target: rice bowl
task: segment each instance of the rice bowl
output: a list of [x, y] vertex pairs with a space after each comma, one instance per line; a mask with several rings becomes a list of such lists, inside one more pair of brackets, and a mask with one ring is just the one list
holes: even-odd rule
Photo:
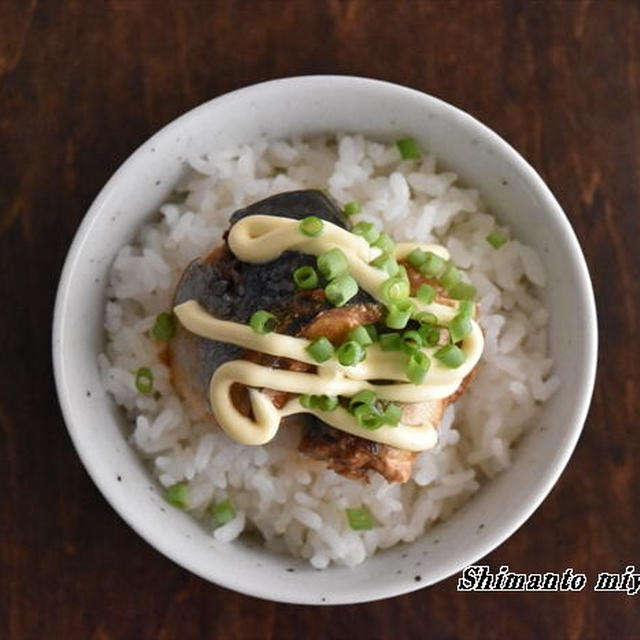
[[[383, 548], [404, 540], [413, 539], [420, 534], [426, 523], [447, 515], [453, 510], [462, 499], [477, 489], [478, 479], [493, 475], [508, 465], [509, 461], [509, 454], [508, 443], [516, 439], [521, 428], [530, 416], [530, 406], [525, 403], [522, 416], [517, 420], [511, 423], [511, 427], [507, 429], [507, 436], [500, 433], [496, 440], [486, 442], [481, 445], [482, 437], [476, 434], [475, 439], [473, 433], [469, 432], [458, 442], [459, 432], [457, 428], [451, 428], [454, 417], [451, 411], [443, 425], [441, 434], [442, 450], [438, 452], [441, 458], [434, 458], [434, 454], [424, 455], [424, 460], [417, 466], [413, 481], [418, 487], [427, 487], [427, 491], [440, 490], [423, 501], [430, 504], [423, 507], [418, 519], [423, 521], [414, 523], [413, 527], [409, 526], [407, 522], [397, 521], [393, 522], [389, 529], [377, 536], [369, 536], [365, 543], [364, 537], [356, 536], [360, 542], [344, 542], [354, 539], [344, 527], [344, 523], [335, 523], [333, 530], [323, 531], [325, 539], [321, 545], [305, 547], [306, 541], [301, 543], [296, 538], [302, 539], [299, 533], [295, 532], [282, 535], [271, 534], [268, 528], [263, 528], [262, 535], [266, 537], [270, 548], [277, 553], [286, 548], [289, 552], [296, 552], [309, 559], [315, 567], [323, 567], [333, 562], [349, 565], [354, 565], [372, 552], [377, 547]], [[474, 532], [472, 536], [476, 541], [477, 549], [483, 548], [485, 552], [490, 546], [496, 544], [506, 533], [508, 529], [513, 530], [513, 517], [510, 513], [507, 519], [512, 522], [511, 526], [500, 525], [502, 516], [495, 509], [497, 505], [489, 495], [498, 491], [509, 491], [508, 487], [498, 481], [502, 478], [498, 477], [480, 491], [466, 507], [455, 514], [446, 524], [448, 526], [439, 525], [432, 530], [435, 533], [430, 533], [420, 538], [418, 542], [403, 550], [402, 546], [396, 549], [374, 557], [362, 566], [368, 568], [356, 576], [352, 573], [348, 579], [342, 573], [340, 578], [343, 586], [338, 592], [334, 592], [334, 597], [327, 595], [333, 591], [325, 586], [336, 578], [335, 571], [340, 571], [337, 567], [328, 571], [333, 577], [316, 579], [315, 585], [322, 590], [327, 601], [356, 601], [360, 599], [369, 599], [412, 589], [433, 581], [444, 575], [442, 567], [448, 561], [443, 557], [439, 557], [438, 549], [433, 548], [433, 541], [439, 539], [441, 544], [445, 534], [448, 539], [447, 544], [458, 544], [458, 551], [455, 555], [457, 562], [469, 560], [469, 554], [461, 551], [460, 544], [460, 536], [469, 538], [470, 532]], [[513, 355], [513, 351], [519, 349], [526, 335], [536, 334], [537, 347], [542, 347], [545, 341], [544, 329], [548, 316], [543, 312], [536, 314], [541, 308], [539, 303], [532, 296], [530, 300], [523, 296], [530, 296], [530, 291], [517, 292], [519, 299], [517, 304], [513, 293], [512, 296], [513, 300], [507, 303], [515, 311], [520, 304], [518, 321], [509, 325], [509, 331], [498, 337], [502, 321], [491, 316], [498, 316], [490, 311], [502, 305], [498, 298], [502, 296], [501, 292], [495, 293], [495, 283], [493, 283], [493, 289], [479, 277], [483, 275], [479, 273], [475, 276], [478, 280], [478, 289], [482, 283], [486, 286], [480, 296], [493, 296], [493, 301], [490, 297], [484, 301], [487, 311], [486, 319], [489, 323], [484, 327], [488, 338], [488, 343], [498, 356], [503, 358], [501, 362], [502, 371], [508, 370], [511, 377], [505, 387], [515, 396], [521, 397], [525, 394], [529, 394], [531, 402], [535, 400], [544, 400], [554, 391], [559, 379], [565, 380], [560, 371], [558, 377], [548, 377], [550, 364], [546, 359], [542, 357], [540, 348], [535, 350], [535, 358], [528, 364], [534, 368], [536, 373], [517, 378], [522, 374], [517, 365], [517, 361], [509, 360], [509, 354]], [[495, 224], [486, 213], [478, 213], [479, 203], [477, 194], [452, 186], [450, 173], [447, 169], [457, 168], [459, 164], [445, 161], [445, 171], [438, 173], [426, 172], [427, 179], [420, 182], [420, 178], [414, 176], [411, 188], [417, 191], [419, 188], [437, 190], [440, 195], [446, 194], [452, 190], [458, 189], [458, 192], [454, 191], [455, 198], [450, 198], [448, 202], [452, 202], [456, 205], [449, 208], [449, 220], [443, 218], [430, 225], [423, 224], [423, 229], [419, 228], [419, 217], [412, 218], [416, 221], [416, 225], [406, 225], [401, 228], [396, 226], [393, 220], [386, 221], [392, 223], [398, 235], [405, 234], [424, 234], [423, 238], [434, 231], [441, 233], [448, 230], [451, 224], [461, 227], [454, 233], [450, 235], [448, 241], [454, 243], [449, 247], [452, 252], [457, 251], [462, 259], [469, 261], [473, 248], [478, 246], [490, 256], [495, 256], [505, 251], [508, 245], [498, 251], [494, 250], [484, 242], [484, 246], [478, 239], [484, 241], [484, 237]], [[149, 279], [165, 277], [163, 290], [169, 291], [181, 265], [183, 266], [185, 261], [205, 249], [207, 244], [215, 241], [221, 230], [233, 206], [248, 202], [251, 198], [255, 199], [260, 193], [259, 189], [251, 193], [233, 194], [233, 190], [226, 185], [225, 189], [232, 195], [228, 203], [221, 207], [216, 207], [218, 218], [208, 220], [207, 230], [199, 229], [200, 233], [193, 234], [184, 222], [179, 226], [187, 210], [175, 210], [176, 206], [182, 206], [173, 204], [166, 207], [163, 219], [160, 223], [168, 234], [183, 235], [186, 239], [192, 233], [191, 238], [196, 237], [195, 243], [192, 239], [186, 243], [181, 263], [169, 261], [169, 269], [164, 269], [168, 264], [161, 252], [156, 251], [156, 257], [150, 254], [146, 255], [155, 263], [155, 267], [138, 269], [142, 280], [147, 279], [146, 285], [148, 288]], [[173, 481], [182, 474], [184, 478], [193, 472], [193, 479], [197, 475], [194, 470], [199, 469], [201, 473], [210, 463], [217, 445], [211, 442], [210, 433], [198, 433], [197, 438], [190, 448], [191, 459], [187, 460], [182, 457], [181, 462], [185, 464], [181, 470], [177, 466], [180, 461], [176, 457], [166, 456], [159, 463], [156, 459], [155, 469], [161, 482], [168, 483]], [[285, 531], [294, 524], [287, 525], [284, 520], [290, 523], [298, 523], [294, 528], [301, 524], [309, 530], [316, 531], [321, 531], [324, 525], [318, 521], [317, 514], [311, 501], [301, 495], [295, 497], [300, 491], [294, 489], [284, 502], [290, 503], [288, 499], [292, 497], [296, 506], [294, 514], [290, 511], [286, 514], [280, 513]], [[197, 163], [207, 162], [203, 159], [206, 148], [191, 149], [187, 155], [192, 159], [200, 172], [200, 176], [192, 180], [189, 188], [188, 205], [185, 206], [201, 210], [212, 209], [206, 200], [211, 185], [203, 185], [208, 179], [206, 172], [210, 168]], [[374, 480], [364, 491], [365, 497], [370, 498], [371, 508], [377, 511], [376, 515], [379, 520], [384, 520], [389, 511], [398, 510], [395, 505], [402, 505], [406, 498], [401, 496], [402, 491], [392, 490]], [[519, 240], [512, 240], [511, 247], [517, 249], [512, 255], [507, 252], [507, 258], [513, 262], [509, 266], [509, 272], [514, 274], [514, 265], [528, 279], [530, 284], [542, 285], [544, 276], [539, 263], [534, 253], [519, 245]], [[137, 444], [150, 453], [155, 453], [153, 440], [149, 435], [155, 428], [155, 434], [162, 435], [168, 429], [171, 433], [171, 415], [166, 413], [160, 422], [156, 422], [167, 407], [163, 405], [162, 411], [156, 407], [148, 413], [145, 420], [141, 420], [136, 431]], [[376, 594], [367, 589], [353, 587], [354, 582], [359, 583], [363, 576], [380, 570], [381, 564], [392, 562], [401, 571], [393, 587], [380, 587]], [[483, 197], [487, 194], [489, 200], [495, 199], [495, 191], [494, 182], [500, 185], [502, 180], [515, 183], [516, 187], [509, 187], [504, 190], [509, 193], [513, 189], [517, 190], [519, 180], [525, 180], [522, 176], [526, 176], [526, 170], [523, 174], [520, 167], [508, 166], [511, 173], [500, 171], [492, 177], [485, 175], [484, 179], [478, 182]], [[510, 214], [514, 219], [504, 220], [504, 202], [502, 206], [498, 203], [497, 207], [491, 205], [491, 210], [495, 210], [500, 214], [498, 224], [502, 227], [503, 221], [507, 221], [513, 229], [515, 238], [521, 238], [536, 245], [539, 250], [549, 249], [550, 243], [540, 242], [541, 238], [535, 237], [537, 233], [544, 233], [544, 229], [536, 231], [526, 230], [526, 224], [514, 213]], [[279, 146], [287, 143], [274, 143], [274, 137], [282, 135], [283, 131], [273, 131], [274, 135], [269, 137], [269, 141], [253, 140], [246, 140], [254, 145], [242, 148], [251, 149], [255, 159], [260, 157], [259, 151], [262, 147], [262, 153], [271, 156], [279, 153], [278, 162], [282, 163], [287, 161], [281, 156], [293, 153], [295, 145], [289, 145], [289, 149], [284, 146]], [[271, 182], [263, 193], [270, 193], [274, 190], [285, 190], [289, 187], [308, 186], [310, 183], [300, 179], [299, 175], [295, 177], [295, 164], [276, 176], [269, 178]], [[339, 146], [330, 152], [334, 154], [341, 153], [341, 160], [352, 169], [356, 166], [349, 158], [349, 154], [359, 154], [358, 148], [369, 144], [362, 138], [347, 136], [341, 138]], [[313, 186], [323, 186], [325, 182], [333, 194], [342, 204], [357, 194], [349, 191], [350, 187], [340, 183], [341, 173], [336, 174], [332, 183], [330, 172], [326, 177], [314, 179]], [[271, 591], [271, 597], [278, 599], [288, 599], [295, 598], [294, 601], [321, 602], [321, 597], [315, 597], [311, 591], [307, 591], [306, 594], [292, 594], [290, 587], [295, 582], [290, 575], [286, 583], [289, 587], [278, 586], [275, 593]], [[338, 501], [342, 498], [346, 505], [355, 500], [361, 501], [363, 497], [363, 490], [361, 486], [350, 488], [349, 483], [342, 485], [339, 492], [342, 497], [329, 501], [337, 504], [341, 510], [345, 506]], [[260, 500], [269, 500], [270, 496], [259, 496], [260, 491], [258, 487], [254, 487], [253, 498], [247, 498], [247, 506], [239, 520], [244, 516], [245, 510], [252, 513], [251, 517], [259, 520], [258, 507]], [[233, 538], [246, 523], [237, 520], [232, 527], [216, 529], [213, 535], [216, 543], [216, 531], [221, 540]], [[427, 151], [434, 150], [438, 156], [441, 156], [438, 140], [438, 134], [431, 137], [427, 134], [421, 136], [415, 128], [416, 137], [420, 137], [423, 148]], [[117, 242], [119, 238], [114, 238], [104, 250], [105, 262], [102, 266], [101, 274], [106, 276], [106, 270], [116, 253], [118, 247]], [[359, 82], [366, 84], [371, 91], [381, 92], [401, 90], [382, 84], [343, 78], [335, 80], [340, 83]], [[538, 440], [547, 438], [550, 410], [545, 410], [536, 427], [541, 427], [542, 431], [537, 428], [535, 434]], [[111, 390], [117, 393], [118, 373], [113, 368], [112, 363], [107, 364], [103, 359], [103, 370], [110, 379]], [[245, 455], [254, 458], [246, 461], [246, 468], [253, 466], [254, 470], [265, 463], [264, 456], [272, 456], [271, 452], [259, 454], [253, 452]], [[135, 225], [133, 220], [120, 228], [119, 233], [121, 245], [132, 239]], [[358, 193], [358, 196], [365, 204], [362, 216], [373, 219], [377, 216], [374, 206], [367, 207], [367, 202], [371, 203], [376, 198], [373, 194], [368, 200], [362, 196], [367, 194]], [[287, 456], [281, 452], [287, 449], [287, 438], [292, 438], [292, 434], [282, 433], [282, 442], [276, 442], [273, 446], [275, 458]], [[110, 307], [107, 311], [110, 330], [114, 336], [121, 327], [116, 316], [118, 312], [114, 312], [114, 307]], [[383, 133], [382, 138], [387, 140], [399, 130], [397, 123], [392, 124], [387, 121], [378, 125], [379, 130], [386, 129], [386, 133]], [[456, 406], [456, 412], [464, 414], [466, 412], [476, 414], [482, 403], [473, 405], [471, 395], [469, 399], [470, 406], [466, 407], [464, 405]], [[226, 580], [217, 574], [215, 580], [246, 591], [247, 587], [240, 577], [234, 585], [233, 578]], [[217, 148], [222, 155], [217, 158], [220, 163], [224, 161], [224, 148], [229, 149], [238, 148], [237, 143], [243, 140], [236, 140], [234, 145], [209, 144], [209, 149]], [[578, 431], [572, 431], [570, 437], [561, 448], [561, 457], [567, 457]], [[479, 378], [478, 394], [481, 388], [484, 395], [493, 387], [496, 381], [489, 376], [484, 383]], [[349, 123], [334, 123], [330, 126], [325, 123], [319, 128], [328, 131], [344, 130], [349, 128]], [[116, 262], [116, 271], [123, 263], [122, 272], [126, 271], [126, 260], [137, 257], [136, 255], [126, 253], [119, 258], [120, 263]], [[519, 473], [526, 472], [522, 464], [518, 465], [517, 461], [509, 470], [512, 479], [517, 477]], [[244, 553], [244, 558], [253, 557], [257, 554], [262, 558], [261, 563], [266, 563], [259, 550], [247, 551], [245, 547], [241, 547], [239, 553]], [[553, 328], [554, 322], [553, 316], [557, 307], [564, 318], [566, 314], [562, 309], [562, 305], [558, 305], [554, 296], [545, 296], [554, 302], [554, 311], [549, 318]], [[468, 172], [462, 168], [460, 172], [464, 179], [465, 186], [474, 184], [472, 180], [474, 171]], [[531, 439], [522, 442], [522, 449], [518, 446], [516, 458], [522, 459], [527, 456], [526, 449]], [[191, 524], [187, 524], [181, 520], [183, 524], [178, 527], [186, 527], [190, 531], [190, 535], [201, 537], [203, 532], [197, 526], [194, 530]], [[416, 572], [409, 568], [409, 564], [418, 562], [417, 557], [420, 557], [420, 583], [415, 581]], [[584, 380], [579, 383], [582, 396], [587, 398], [590, 388], [587, 380], [586, 388]], [[431, 113], [440, 109], [444, 111], [449, 110], [435, 101], [428, 107]], [[166, 300], [159, 300], [157, 308], [149, 307], [146, 311], [156, 312], [166, 307]], [[133, 281], [131, 278], [124, 278], [120, 281], [116, 277], [116, 284], [120, 283], [122, 287], [131, 286]], [[297, 469], [295, 461], [285, 460], [282, 464], [293, 466], [293, 475], [304, 472]], [[396, 208], [398, 217], [403, 216], [402, 209], [407, 207], [407, 201], [399, 202]], [[136, 294], [126, 290], [112, 291], [120, 298]], [[327, 509], [326, 504], [322, 508], [323, 514], [329, 521], [336, 518], [335, 513], [324, 514]], [[154, 508], [158, 509], [163, 502], [161, 496], [155, 496], [154, 501]], [[277, 556], [272, 556], [276, 559], [267, 561], [277, 567], [287, 560], [279, 560]], [[139, 327], [143, 333], [149, 327], [145, 327], [145, 318], [141, 317], [136, 320], [141, 323]], [[543, 483], [547, 489], [552, 481], [552, 475], [545, 475]], [[513, 285], [509, 282], [501, 280], [502, 291], [508, 290]], [[557, 399], [560, 393], [548, 403], [552, 408], [555, 400], [557, 406], [562, 406], [564, 403]], [[424, 95], [418, 98], [410, 92], [405, 96], [419, 102], [425, 99]], [[296, 565], [296, 579], [302, 573], [306, 574], [302, 565]], [[150, 251], [157, 239], [153, 240], [153, 234], [150, 230], [147, 236], [152, 239], [147, 247]], [[186, 562], [192, 569], [201, 564], [194, 555], [194, 562]], [[465, 464], [461, 465], [457, 459], [461, 454], [459, 443], [464, 453]], [[552, 349], [558, 345], [557, 334], [555, 338], [552, 330], [551, 335]], [[122, 361], [116, 368], [130, 373], [131, 366], [124, 367]], [[421, 555], [428, 549], [431, 560], [428, 564]], [[527, 501], [527, 512], [534, 508], [536, 500]], [[135, 473], [138, 478], [144, 478], [144, 471], [140, 467]], [[146, 147], [146, 153], [156, 153], [149, 150], [154, 147], [153, 139]], [[441, 480], [434, 485], [434, 464], [439, 471], [435, 474]], [[496, 420], [495, 416], [493, 422], [494, 435], [500, 430], [501, 425], [495, 425]], [[123, 403], [131, 402], [130, 408], [135, 407], [135, 400], [124, 398]], [[587, 343], [594, 347], [594, 335], [590, 334]], [[382, 149], [381, 153], [389, 152], [392, 147], [380, 145]], [[412, 129], [408, 123], [403, 123], [402, 132]], [[550, 286], [558, 288], [553, 274], [552, 274]], [[481, 146], [478, 141], [479, 135], [475, 143], [467, 141], [467, 144], [477, 147]], [[119, 492], [117, 485], [114, 489], [106, 491], [112, 495]], [[285, 133], [296, 136], [302, 132], [293, 130]], [[251, 163], [246, 157], [240, 164], [241, 167]], [[438, 196], [424, 191], [424, 195], [432, 199]], [[203, 495], [211, 492], [211, 486], [203, 488]], [[304, 123], [299, 123], [302, 127], [303, 132], [313, 134], [315, 131], [306, 131]], [[156, 195], [156, 200], [165, 199], [166, 193]], [[153, 206], [146, 205], [144, 213], [153, 211]], [[512, 194], [504, 199], [508, 203], [509, 199], [519, 200]], [[354, 547], [349, 550], [339, 549], [341, 545]], [[589, 299], [587, 290], [585, 305], [588, 311]], [[547, 463], [554, 457], [548, 452], [546, 457]], [[297, 82], [313, 82], [313, 79], [301, 79]], [[491, 420], [491, 416], [486, 416], [483, 420], [483, 424]], [[325, 471], [313, 471], [319, 478]], [[268, 592], [262, 591], [258, 594], [269, 598]], [[457, 112], [453, 112], [453, 121], [460, 117]], [[132, 460], [128, 453], [124, 454], [130, 461], [126, 464], [131, 465]], [[368, 123], [369, 129], [375, 129], [374, 122]], [[392, 171], [387, 174], [386, 178], [391, 182], [390, 177], [394, 172]], [[372, 135], [365, 130], [366, 134], [377, 139], [382, 137]], [[315, 142], [320, 146], [316, 150], [321, 155], [321, 143]], [[183, 514], [175, 514], [172, 519], [180, 518]], [[495, 488], [490, 492], [486, 491], [491, 487], [502, 487], [502, 489]], [[372, 161], [368, 151], [363, 155]], [[481, 533], [477, 532], [479, 524], [485, 525], [481, 528]], [[543, 494], [541, 489], [537, 495], [540, 500]], [[421, 207], [427, 206], [428, 202], [420, 202]], [[479, 512], [484, 512], [479, 521], [477, 516]], [[587, 379], [590, 372], [589, 365], [586, 369]], [[402, 554], [407, 554], [406, 563], [402, 558]], [[237, 180], [236, 174], [230, 175], [231, 184], [235, 175]], [[387, 206], [387, 211], [394, 210], [392, 206]], [[553, 259], [547, 262], [553, 268]], [[111, 358], [118, 358], [117, 354], [112, 353]], [[176, 406], [174, 402], [174, 411], [181, 411]], [[486, 129], [479, 132], [487, 136]], [[97, 385], [92, 391], [99, 393]], [[121, 433], [119, 447], [123, 441], [123, 437]], [[448, 569], [444, 569], [445, 573], [451, 570], [451, 563]], [[96, 380], [95, 371], [90, 377]], [[567, 393], [572, 393], [572, 388], [567, 388]], [[569, 381], [568, 386], [574, 385], [574, 381]], [[587, 358], [592, 358], [593, 353], [589, 353]], [[262, 488], [270, 483], [261, 483]], [[284, 81], [283, 88], [287, 82], [296, 83], [292, 81]], [[394, 183], [398, 184], [398, 179], [394, 177]], [[500, 148], [499, 152], [504, 154], [504, 149]], [[569, 244], [576, 241], [569, 238]], [[326, 483], [328, 478], [323, 478], [322, 482]], [[284, 595], [283, 588], [290, 595]], [[278, 492], [278, 487], [274, 487], [274, 492]], [[468, 522], [460, 527], [460, 522]], [[333, 545], [326, 540], [334, 540]], [[301, 168], [298, 164], [298, 172], [301, 173]], [[163, 178], [158, 178], [154, 175], [154, 181]], [[141, 216], [137, 215], [137, 220], [141, 220]], [[442, 470], [438, 469], [438, 465], [442, 465]], [[475, 171], [480, 171], [475, 164]], [[437, 215], [444, 215], [441, 210]], [[207, 498], [205, 497], [202, 504], [205, 504]], [[342, 151], [340, 151], [340, 143], [343, 146]], [[559, 472], [557, 464], [554, 469]], [[256, 593], [255, 588], [249, 592]], [[492, 140], [491, 144], [499, 144]], [[500, 277], [508, 278], [508, 274]], [[221, 454], [221, 450], [217, 450], [217, 454]], [[255, 476], [255, 472], [247, 475]], [[474, 521], [473, 525], [470, 521], [471, 517]], [[480, 127], [476, 122], [473, 126]], [[308, 134], [305, 139], [310, 141]], [[395, 174], [405, 175], [396, 171]], [[192, 464], [191, 471], [187, 468]], [[475, 393], [474, 387], [470, 393]], [[392, 494], [384, 496], [385, 492]], [[227, 128], [224, 136], [229, 132]], [[378, 500], [378, 493], [382, 499]], [[557, 454], [557, 445], [554, 446]], [[121, 380], [123, 384], [128, 381]], [[438, 226], [441, 231], [436, 231]], [[161, 258], [159, 263], [156, 258]], [[424, 103], [420, 108], [424, 109]], [[364, 127], [358, 127], [361, 131]], [[449, 145], [455, 147], [455, 143]], [[62, 304], [59, 297], [59, 305]], [[143, 351], [146, 347], [140, 347]], [[94, 465], [88, 465], [91, 469]], [[147, 534], [149, 529], [145, 527]], [[179, 533], [178, 529], [173, 533]], [[314, 586], [313, 591], [317, 594]], [[450, 450], [448, 455], [446, 449]], [[477, 512], [475, 517], [473, 511]], [[412, 172], [408, 171], [407, 176]], [[161, 203], [157, 202], [156, 207]], [[407, 177], [402, 178], [407, 181]], [[401, 189], [393, 193], [398, 193]], [[156, 243], [155, 248], [159, 248]], [[139, 353], [137, 357], [142, 357]], [[504, 473], [502, 477], [507, 477]], [[200, 555], [200, 560], [204, 556]], [[211, 531], [206, 532], [210, 535]], [[58, 380], [60, 385], [60, 376]], [[130, 387], [130, 378], [128, 382]], [[124, 430], [126, 434], [127, 427]], [[436, 107], [432, 108], [435, 103]], [[296, 144], [304, 144], [300, 142]]]

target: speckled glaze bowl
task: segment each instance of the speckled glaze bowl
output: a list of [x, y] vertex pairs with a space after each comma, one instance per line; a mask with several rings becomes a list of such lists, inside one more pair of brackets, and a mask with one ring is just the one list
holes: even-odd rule
[[[86, 215], [71, 246], [60, 281], [53, 328], [53, 354], [59, 398], [69, 432], [82, 461], [99, 489], [124, 520], [154, 547], [181, 566], [221, 586], [266, 599], [295, 603], [328, 604], [365, 602], [401, 594], [438, 582], [482, 558], [522, 525], [550, 491], [568, 461], [582, 429], [592, 393], [597, 355], [596, 314], [590, 279], [579, 244], [561, 207], [532, 167], [501, 138], [469, 115], [435, 98], [407, 88], [369, 79], [341, 76], [312, 76], [277, 80], [245, 88], [210, 101], [170, 123], [135, 151], [104, 187]], [[545, 406], [537, 426], [519, 442], [511, 468], [487, 484], [445, 523], [434, 526], [417, 541], [381, 552], [357, 568], [332, 567], [318, 572], [305, 563], [264, 551], [261, 547], [239, 540], [227, 546], [214, 541], [195, 519], [166, 505], [158, 487], [127, 442], [125, 420], [101, 384], [96, 360], [104, 345], [103, 322], [107, 273], [119, 247], [130, 241], [140, 224], [154, 213], [186, 170], [185, 157], [223, 146], [253, 141], [262, 136], [277, 138], [341, 131], [362, 133], [373, 138], [392, 140], [409, 134], [436, 155], [443, 166], [458, 172], [462, 181], [479, 189], [487, 205], [519, 238], [535, 247], [543, 257], [550, 278], [543, 298], [551, 310], [550, 341], [562, 387]]]

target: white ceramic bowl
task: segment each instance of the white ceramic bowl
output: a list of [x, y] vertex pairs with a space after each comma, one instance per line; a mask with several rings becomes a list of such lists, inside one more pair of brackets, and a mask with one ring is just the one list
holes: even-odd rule
[[[63, 270], [56, 303], [53, 336], [53, 353], [58, 394], [69, 432], [86, 469], [111, 505], [149, 543], [183, 567], [217, 584], [266, 599], [297, 603], [326, 604], [363, 602], [401, 594], [437, 582], [474, 563], [511, 535], [534, 511], [553, 486], [570, 457], [583, 426], [592, 392], [597, 356], [596, 314], [590, 279], [578, 242], [560, 206], [538, 175], [517, 152], [492, 131], [462, 111], [423, 93], [381, 81], [341, 76], [311, 76], [272, 81], [242, 89], [210, 101], [169, 124], [140, 147], [111, 178], [88, 211], [74, 239]], [[479, 189], [489, 208], [520, 237], [543, 255], [549, 278], [544, 298], [551, 311], [550, 340], [562, 386], [545, 407], [537, 427], [518, 444], [513, 466], [483, 487], [460, 511], [415, 542], [384, 551], [355, 569], [332, 567], [319, 573], [305, 563], [272, 554], [242, 542], [218, 545], [191, 516], [166, 506], [158, 488], [125, 439], [126, 423], [111, 398], [103, 392], [96, 363], [104, 342], [103, 321], [107, 273], [118, 248], [130, 241], [141, 222], [153, 214], [185, 171], [185, 157], [227, 145], [252, 141], [261, 136], [273, 138], [340, 131], [361, 132], [370, 137], [392, 140], [410, 134], [440, 159], [442, 165], [455, 170], [464, 182]]]

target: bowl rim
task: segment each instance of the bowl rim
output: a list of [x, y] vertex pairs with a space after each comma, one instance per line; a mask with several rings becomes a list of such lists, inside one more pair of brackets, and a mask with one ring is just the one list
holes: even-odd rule
[[[579, 277], [579, 296], [587, 311], [588, 320], [585, 324], [585, 344], [587, 365], [581, 373], [584, 382], [575, 401], [574, 422], [554, 465], [539, 483], [538, 490], [499, 533], [477, 545], [476, 562], [500, 545], [526, 522], [550, 492], [568, 463], [583, 429], [589, 409], [595, 381], [598, 346], [597, 317], [593, 288], [584, 255], [574, 231], [565, 213], [547, 185], [524, 157], [498, 134], [465, 111], [441, 99], [421, 91], [387, 81], [351, 75], [319, 74], [280, 78], [257, 83], [220, 95], [193, 108], [169, 122], [137, 147], [117, 169], [102, 188], [85, 213], [70, 246], [62, 269], [54, 306], [52, 337], [53, 367], [57, 394], [65, 423], [74, 446], [87, 472], [106, 500], [127, 524], [150, 545], [178, 565], [214, 584], [245, 594], [273, 601], [300, 604], [324, 604], [299, 592], [275, 595], [261, 584], [248, 584], [225, 575], [214, 575], [201, 566], [196, 566], [175, 549], [150, 535], [129, 510], [120, 504], [91, 462], [92, 455], [77, 431], [71, 428], [73, 420], [73, 406], [65, 386], [63, 341], [64, 317], [76, 265], [85, 240], [106, 201], [141, 153], [156, 141], [177, 129], [215, 104], [220, 105], [265, 89], [321, 82], [376, 86], [424, 101], [425, 107], [431, 106], [445, 111], [456, 121], [467, 127], [474, 128], [493, 146], [508, 157], [552, 212], [570, 245]], [[373, 601], [407, 593], [432, 585], [457, 573], [465, 566], [454, 562], [448, 571], [443, 571], [428, 583], [407, 583], [400, 589], [375, 589], [376, 593], [345, 598], [326, 604], [351, 604]]]

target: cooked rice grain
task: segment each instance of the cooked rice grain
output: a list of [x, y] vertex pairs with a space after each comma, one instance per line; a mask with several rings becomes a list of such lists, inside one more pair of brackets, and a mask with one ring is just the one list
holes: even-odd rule
[[[268, 548], [308, 559], [313, 567], [322, 569], [333, 563], [354, 567], [379, 549], [417, 538], [427, 527], [449, 515], [479, 489], [481, 483], [510, 465], [516, 439], [534, 422], [540, 405], [558, 388], [559, 380], [551, 374], [552, 362], [546, 356], [548, 311], [543, 308], [537, 293], [545, 283], [544, 267], [534, 250], [513, 239], [496, 251], [484, 239], [494, 227], [509, 235], [484, 208], [477, 191], [456, 186], [456, 173], [437, 171], [435, 157], [426, 154], [421, 160], [402, 160], [396, 148], [357, 136], [261, 142], [190, 159], [194, 170], [178, 189], [183, 204], [163, 204], [157, 221], [144, 225], [134, 243], [121, 249], [111, 269], [105, 324], [108, 346], [99, 361], [104, 383], [131, 420], [130, 440], [163, 487], [186, 481], [190, 495], [190, 509], [217, 541], [230, 542], [248, 528], [260, 530]], [[438, 446], [418, 456], [411, 481], [403, 485], [389, 483], [375, 474], [368, 485], [346, 478], [295, 452], [299, 434], [283, 428], [274, 441], [263, 447], [244, 447], [191, 416], [189, 407], [176, 396], [167, 370], [149, 333], [157, 313], [170, 309], [173, 290], [186, 264], [219, 243], [233, 211], [286, 189], [327, 188], [341, 205], [358, 200], [363, 210], [353, 219], [375, 222], [398, 240], [444, 244], [478, 290], [486, 346], [480, 372], [467, 394], [444, 413]], [[366, 505], [375, 519], [374, 530], [355, 532], [349, 528], [344, 509]], [[231, 521], [215, 529], [206, 508], [229, 498], [237, 513]], [[153, 371], [155, 393], [148, 396], [135, 392], [134, 371], [145, 365]]]

